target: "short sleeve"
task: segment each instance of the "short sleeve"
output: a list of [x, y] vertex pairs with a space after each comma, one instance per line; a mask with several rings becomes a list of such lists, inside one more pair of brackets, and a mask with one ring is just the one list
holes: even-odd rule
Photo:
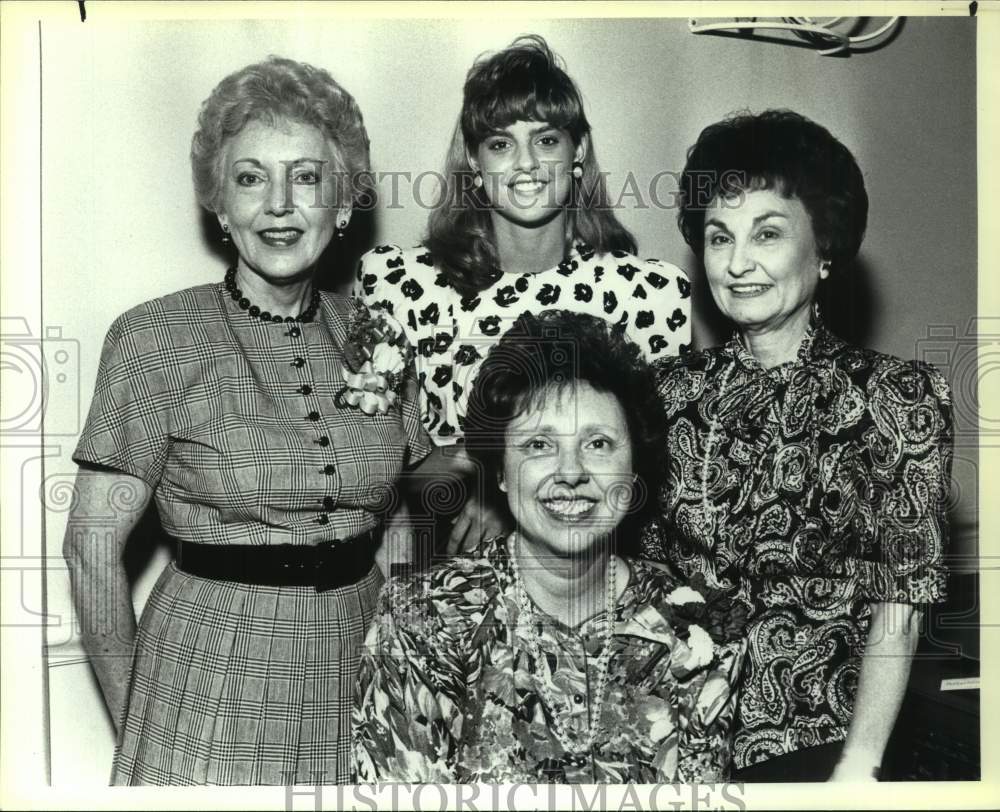
[[624, 291], [625, 297], [621, 305], [630, 337], [642, 348], [647, 360], [653, 361], [666, 357], [687, 354], [691, 345], [691, 287], [686, 272], [671, 263], [653, 259], [639, 261], [639, 267], [620, 263], [617, 272], [625, 283]]
[[870, 479], [856, 525], [858, 542], [856, 566], [861, 593], [870, 601], [920, 604], [941, 602], [945, 599], [947, 571], [944, 562], [948, 539], [947, 501], [950, 489], [953, 426], [950, 393], [944, 378], [930, 365], [893, 360], [871, 377], [867, 391], [871, 422], [862, 441], [869, 461]]
[[[454, 336], [453, 328], [445, 323], [447, 307], [441, 300], [442, 287], [436, 279], [437, 274], [427, 250], [419, 249], [405, 251], [394, 245], [377, 246], [362, 257], [352, 293], [370, 307], [382, 309], [391, 314], [402, 326], [417, 355], [415, 366], [416, 396], [407, 400], [426, 430], [425, 438], [434, 444], [448, 443], [441, 431], [449, 405], [445, 400], [452, 387], [437, 384], [444, 374], [439, 368], [446, 363], [450, 380], [450, 358], [447, 352]], [[408, 433], [417, 429], [407, 426]]]
[[171, 414], [176, 398], [172, 389], [168, 354], [161, 351], [161, 330], [157, 329], [155, 319], [146, 311], [137, 308], [119, 317], [109, 329], [103, 346], [94, 394], [87, 420], [72, 459], [78, 463], [88, 463], [121, 471], [139, 478], [155, 489], [161, 478], [168, 453]]
[[[409, 333], [412, 329], [410, 323], [415, 321], [415, 315], [407, 304], [403, 291], [406, 278], [406, 270], [404, 253], [399, 247], [392, 245], [381, 245], [368, 252], [361, 258], [353, 287], [352, 294], [370, 307], [378, 307], [387, 311], [399, 321]], [[416, 344], [416, 336], [408, 335], [411, 343]]]

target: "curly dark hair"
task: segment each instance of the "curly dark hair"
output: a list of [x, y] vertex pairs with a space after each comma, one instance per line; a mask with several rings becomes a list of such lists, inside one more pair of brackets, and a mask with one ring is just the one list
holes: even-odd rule
[[494, 481], [504, 462], [506, 430], [510, 423], [535, 405], [539, 397], [554, 389], [558, 391], [581, 382], [617, 398], [625, 413], [630, 439], [634, 471], [638, 475], [630, 518], [641, 521], [648, 509], [654, 509], [664, 474], [665, 422], [662, 403], [658, 395], [654, 371], [643, 357], [640, 347], [625, 337], [623, 330], [599, 318], [563, 310], [548, 310], [536, 315], [523, 313], [489, 353], [477, 375], [470, 397], [464, 428], [467, 453], [484, 468], [488, 480]]
[[852, 153], [825, 128], [798, 113], [788, 110], [769, 110], [756, 115], [747, 111], [736, 113], [705, 128], [689, 151], [680, 183], [680, 206], [678, 224], [686, 242], [699, 257], [703, 255], [705, 210], [718, 195], [725, 197], [756, 189], [773, 189], [786, 197], [800, 199], [809, 214], [820, 258], [830, 262], [832, 270], [843, 269], [853, 260], [861, 246], [867, 222], [868, 198], [862, 173]]
[[567, 205], [567, 251], [573, 242], [582, 243], [599, 253], [618, 250], [633, 253], [637, 251], [635, 239], [616, 217], [608, 197], [605, 179], [597, 161], [595, 146], [579, 90], [543, 37], [529, 34], [516, 39], [508, 48], [478, 60], [469, 71], [464, 87], [462, 108], [446, 159], [443, 200], [431, 212], [424, 241], [447, 280], [462, 294], [470, 295], [487, 288], [501, 271], [490, 215], [491, 206], [485, 192], [472, 183], [475, 175], [468, 158], [488, 136], [520, 120], [539, 121], [567, 131], [576, 147], [587, 137], [588, 146], [582, 162], [583, 177], [574, 185], [573, 196]]

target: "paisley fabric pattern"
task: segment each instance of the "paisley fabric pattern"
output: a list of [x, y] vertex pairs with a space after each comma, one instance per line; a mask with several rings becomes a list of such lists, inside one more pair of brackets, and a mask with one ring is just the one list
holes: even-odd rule
[[[679, 584], [667, 571], [647, 562], [630, 561], [630, 580], [615, 610], [608, 686], [594, 747], [583, 755], [568, 754], [552, 733], [554, 712], [571, 732], [584, 739], [590, 713], [589, 687], [595, 684], [607, 617], [604, 611], [572, 629], [534, 608], [541, 623], [529, 630], [520, 618], [505, 539], [499, 538], [485, 544], [480, 558], [460, 557], [410, 579], [393, 579], [387, 584], [363, 654], [354, 718], [356, 780], [363, 783], [381, 781], [614, 783], [713, 782], [726, 777], [730, 761], [730, 727], [737, 699], [733, 690], [746, 651], [744, 638], [701, 652], [692, 635], [687, 643], [667, 618], [667, 597]], [[524, 635], [538, 634], [545, 662], [534, 662]], [[547, 680], [549, 696], [560, 697], [559, 707], [547, 707], [539, 683]]]
[[668, 414], [669, 477], [661, 496], [661, 520], [645, 531], [641, 549], [648, 558], [671, 561], [687, 576], [701, 571], [709, 584], [736, 586], [751, 610], [748, 660], [740, 697], [734, 760], [738, 769], [797, 749], [844, 739], [848, 728], [873, 602], [927, 604], [945, 598], [946, 499], [949, 491], [952, 423], [948, 385], [934, 368], [847, 345], [815, 321], [802, 345], [796, 361], [765, 371], [736, 337], [723, 347], [664, 361], [658, 368], [661, 395]]

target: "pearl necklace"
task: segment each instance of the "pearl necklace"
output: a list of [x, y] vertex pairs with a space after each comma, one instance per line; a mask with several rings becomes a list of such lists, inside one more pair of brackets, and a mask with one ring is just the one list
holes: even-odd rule
[[[565, 728], [563, 719], [557, 711], [557, 698], [550, 693], [548, 682], [544, 680], [534, 680], [552, 714], [552, 730], [556, 738], [568, 753], [579, 754], [589, 752], [593, 746], [601, 716], [607, 687], [614, 623], [614, 614], [616, 594], [616, 560], [613, 553], [609, 557], [604, 638], [598, 659], [598, 672], [596, 692], [590, 708], [588, 733], [581, 742], [576, 743]], [[535, 629], [537, 622], [533, 606], [519, 571], [517, 551], [519, 537], [515, 534], [510, 556], [515, 591], [522, 615], [528, 620], [528, 631], [525, 635], [530, 655], [538, 667], [547, 662], [541, 651]]]
[[224, 280], [224, 287], [241, 309], [246, 310], [249, 316], [270, 323], [289, 323], [298, 322], [307, 323], [312, 322], [318, 310], [320, 302], [320, 291], [314, 287], [309, 305], [300, 315], [295, 317], [289, 316], [272, 315], [267, 311], [261, 311], [259, 307], [251, 304], [249, 300], [243, 296], [243, 291], [235, 284], [236, 268], [232, 267], [227, 270]]

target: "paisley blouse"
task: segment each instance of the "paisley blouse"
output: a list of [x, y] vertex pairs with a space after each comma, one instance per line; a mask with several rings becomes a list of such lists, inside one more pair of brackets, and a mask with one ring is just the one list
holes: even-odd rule
[[[745, 652], [745, 639], [715, 645], [707, 635], [681, 634], [672, 619], [671, 606], [680, 600], [701, 600], [660, 567], [646, 562], [630, 561], [630, 580], [615, 609], [607, 687], [594, 746], [582, 755], [569, 754], [552, 732], [556, 713], [568, 735], [578, 741], [585, 737], [591, 712], [588, 685], [594, 685], [608, 620], [604, 611], [572, 629], [534, 608], [536, 623], [528, 627], [520, 613], [504, 538], [485, 543], [480, 557], [457, 557], [423, 574], [388, 582], [365, 645], [354, 711], [356, 781], [363, 782], [487, 782], [619, 783], [710, 782], [724, 778], [730, 761], [730, 727], [736, 699], [733, 689]], [[526, 635], [537, 635], [544, 662], [535, 662]], [[558, 699], [558, 708], [547, 705], [545, 695]]]
[[661, 521], [643, 536], [643, 555], [672, 562], [686, 574], [703, 573], [709, 583], [735, 586], [750, 609], [749, 648], [736, 725], [734, 761], [738, 769], [798, 749], [844, 739], [852, 714], [856, 686], [870, 621], [870, 605], [879, 602], [922, 604], [945, 599], [946, 499], [949, 491], [952, 423], [948, 385], [934, 368], [851, 346], [831, 334], [817, 320], [803, 342], [796, 361], [765, 371], [736, 337], [725, 346], [666, 361], [659, 367], [660, 392], [668, 415], [669, 476], [662, 494]]

